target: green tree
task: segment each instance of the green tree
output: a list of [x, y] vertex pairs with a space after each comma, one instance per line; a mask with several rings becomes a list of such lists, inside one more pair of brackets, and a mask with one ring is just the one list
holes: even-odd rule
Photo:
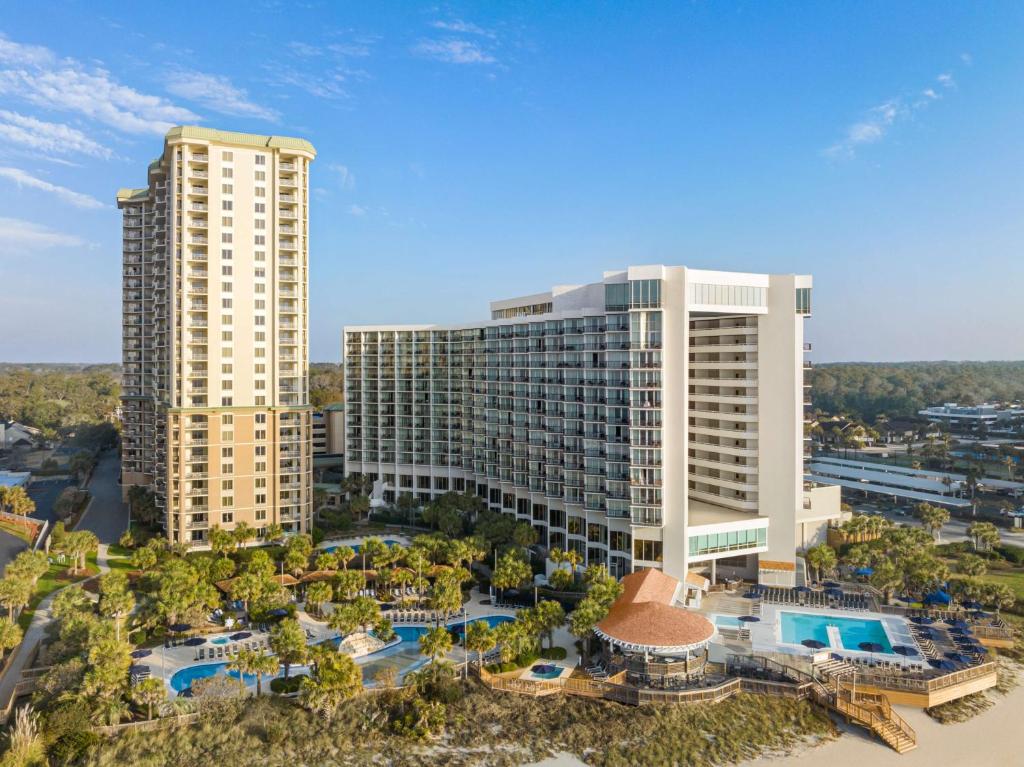
[[8, 617], [12, 622], [15, 618], [15, 612], [25, 607], [31, 599], [33, 588], [31, 583], [24, 578], [6, 577], [0, 580], [0, 605], [8, 610]]
[[0, 654], [6, 651], [16, 648], [21, 642], [23, 638], [23, 632], [20, 626], [13, 621], [7, 618], [0, 618]]
[[869, 579], [872, 586], [882, 592], [887, 605], [891, 600], [892, 595], [900, 586], [903, 582], [903, 575], [892, 560], [885, 559], [878, 563]]
[[136, 549], [132, 554], [131, 559], [131, 563], [134, 569], [144, 572], [148, 572], [156, 566], [158, 559], [157, 553], [151, 547], [143, 546]]
[[835, 550], [827, 544], [822, 543], [807, 550], [805, 556], [806, 561], [815, 571], [816, 580], [821, 580], [823, 573], [830, 572], [835, 568], [838, 559]]
[[131, 694], [132, 701], [137, 705], [145, 707], [147, 711], [147, 720], [153, 720], [153, 706], [161, 704], [167, 699], [167, 692], [164, 682], [160, 679], [153, 677], [149, 677], [141, 680], [132, 687]]
[[361, 590], [365, 588], [366, 584], [366, 579], [363, 573], [358, 571], [343, 570], [335, 575], [334, 580], [335, 593], [343, 599], [350, 600]]
[[1000, 539], [998, 528], [990, 522], [980, 521], [975, 521], [970, 524], [966, 531], [967, 535], [973, 540], [975, 550], [980, 551], [985, 551], [990, 549], [999, 543]]
[[275, 674], [279, 666], [279, 662], [277, 657], [248, 649], [242, 649], [228, 665], [228, 669], [238, 672], [241, 678], [247, 675], [256, 677], [256, 694], [258, 698], [262, 693], [262, 680], [265, 675]]
[[923, 526], [941, 542], [941, 529], [950, 520], [950, 513], [944, 508], [926, 503], [922, 503], [917, 505], [917, 511]]
[[303, 706], [320, 715], [329, 722], [343, 701], [355, 696], [362, 690], [362, 672], [349, 654], [336, 652], [326, 648], [319, 648], [313, 655], [314, 661], [310, 675], [300, 682], [299, 699]]
[[285, 669], [285, 678], [288, 678], [291, 665], [303, 663], [307, 656], [307, 637], [296, 619], [286, 618], [271, 630], [269, 641], [272, 649]]
[[521, 552], [514, 550], [510, 550], [500, 557], [497, 565], [492, 574], [491, 582], [494, 587], [501, 590], [520, 587], [532, 578], [532, 570], [529, 565], [522, 557]]
[[65, 534], [59, 545], [59, 550], [72, 559], [72, 565], [70, 569], [73, 574], [85, 570], [87, 556], [97, 550], [99, 543], [98, 539], [93, 532], [86, 530], [81, 530]]
[[322, 581], [318, 581], [309, 585], [306, 591], [305, 600], [306, 609], [311, 611], [318, 616], [322, 616], [322, 608], [324, 604], [330, 602], [333, 596], [333, 589], [329, 583]]
[[226, 558], [237, 549], [238, 542], [231, 532], [225, 530], [216, 525], [209, 530], [209, 541], [211, 549], [214, 553]]
[[963, 554], [957, 562], [957, 568], [959, 572], [969, 577], [979, 578], [985, 575], [988, 569], [986, 561], [981, 557], [974, 554]]
[[337, 547], [333, 553], [337, 561], [342, 565], [343, 569], [347, 570], [349, 562], [357, 555], [352, 547], [345, 545]]
[[0, 486], [0, 510], [13, 514], [21, 516], [27, 516], [33, 514], [35, 510], [35, 504], [23, 486]]
[[316, 556], [315, 563], [315, 567], [317, 571], [336, 570], [338, 563], [337, 558], [332, 552], [322, 551]]
[[481, 667], [483, 655], [493, 649], [496, 644], [496, 640], [494, 632], [486, 621], [480, 621], [470, 622], [466, 628], [465, 639], [467, 651], [475, 652], [477, 657], [477, 665]]
[[123, 619], [132, 612], [135, 606], [135, 598], [129, 588], [127, 576], [121, 572], [114, 571], [101, 576], [99, 587], [100, 596], [99, 603], [99, 610], [100, 614], [113, 620], [115, 628], [115, 638], [120, 641], [120, 632]]
[[445, 656], [452, 650], [452, 640], [451, 635], [447, 629], [443, 626], [440, 626], [430, 629], [419, 637], [420, 653], [431, 658], [431, 662], [435, 662], [440, 658]]

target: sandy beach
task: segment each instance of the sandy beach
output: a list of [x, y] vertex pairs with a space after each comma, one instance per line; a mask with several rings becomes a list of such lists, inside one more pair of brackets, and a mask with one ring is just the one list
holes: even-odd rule
[[[941, 725], [930, 718], [921, 709], [901, 707], [896, 710], [915, 730], [918, 736], [918, 748], [906, 754], [899, 755], [860, 728], [843, 726], [843, 734], [834, 741], [781, 756], [766, 756], [744, 763], [739, 767], [802, 767], [812, 760], [814, 764], [826, 764], [830, 767], [930, 767], [949, 764], [977, 767], [1024, 765], [1024, 748], [1017, 740], [1020, 724], [1020, 713], [1024, 708], [1024, 686], [1019, 686], [1004, 697], [995, 695], [996, 705], [965, 723]], [[562, 754], [538, 763], [532, 767], [585, 767], [585, 763], [568, 754]]]

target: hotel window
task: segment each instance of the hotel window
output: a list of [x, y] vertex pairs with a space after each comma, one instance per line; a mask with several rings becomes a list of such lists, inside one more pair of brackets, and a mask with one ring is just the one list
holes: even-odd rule
[[627, 311], [629, 308], [629, 283], [605, 284], [605, 307], [606, 311]]
[[266, 181], [266, 172], [261, 170], [257, 170], [254, 177], [256, 181]]
[[222, 178], [233, 178], [233, 168], [228, 167], [224, 167], [222, 170]]
[[661, 280], [634, 280], [629, 282], [630, 294], [630, 308], [657, 308], [661, 306]]
[[266, 192], [265, 188], [261, 187], [256, 187], [254, 190], [254, 197], [266, 197]]
[[230, 216], [222, 216], [222, 226], [229, 227], [233, 226], [233, 218]]
[[257, 202], [254, 206], [254, 211], [257, 213], [265, 213], [266, 208], [265, 203], [261, 203]]
[[233, 208], [233, 201], [229, 200], [222, 200], [222, 210], [227, 211], [231, 211]]
[[796, 288], [796, 313], [801, 314], [811, 314], [811, 288]]
[[228, 260], [232, 259], [233, 253], [232, 249], [222, 249], [222, 258]]
[[221, 481], [221, 490], [224, 491], [233, 490], [233, 479], [226, 479]]
[[634, 559], [646, 561], [651, 561], [658, 562], [662, 561], [662, 541], [637, 540], [635, 539], [633, 543]]
[[233, 160], [233, 152], [229, 151], [222, 151], [222, 161], [229, 162]]
[[[255, 512], [255, 521], [265, 521], [267, 517], [267, 513], [266, 509], [257, 509]], [[261, 496], [257, 496], [257, 504], [266, 504], [266, 495]]]
[[233, 425], [233, 414], [222, 414], [221, 419], [221, 425]]
[[232, 233], [228, 232], [222, 232], [221, 237], [222, 239], [222, 243], [233, 243], [233, 238]]
[[265, 245], [265, 235], [254, 235], [254, 245]]
[[232, 299], [229, 297], [225, 298], [222, 298], [222, 309], [232, 309]]
[[223, 512], [221, 515], [221, 519], [222, 523], [233, 523], [233, 512]]
[[766, 306], [766, 289], [762, 287], [692, 283], [689, 290], [691, 302], [708, 305], [752, 306]]
[[255, 157], [255, 165], [266, 165], [266, 155], [256, 154]]
[[233, 194], [233, 184], [226, 184], [222, 184], [222, 194]]
[[233, 474], [233, 463], [222, 463], [221, 468], [221, 474]]

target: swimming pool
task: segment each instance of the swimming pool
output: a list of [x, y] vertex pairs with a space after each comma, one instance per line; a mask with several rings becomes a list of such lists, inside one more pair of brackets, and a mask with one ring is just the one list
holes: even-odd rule
[[[791, 644], [800, 644], [805, 640], [811, 639], [816, 640], [833, 649], [842, 649], [860, 651], [859, 645], [864, 642], [876, 643], [883, 648], [878, 653], [893, 654], [892, 646], [882, 621], [877, 619], [865, 619], [783, 611], [778, 614], [781, 627], [781, 641]], [[832, 642], [828, 627], [835, 626], [838, 631], [841, 648]]]
[[[228, 663], [201, 664], [180, 669], [170, 678], [170, 686], [176, 692], [180, 692], [191, 687], [194, 681], [207, 678], [226, 673], [230, 676], [237, 679], [239, 675], [237, 671], [226, 671]], [[243, 675], [243, 682], [247, 685], [254, 685], [256, 681], [256, 675]], [[265, 679], [270, 678], [271, 675], [265, 675]]]
[[[384, 539], [383, 543], [389, 547], [402, 545], [400, 541], [389, 539]], [[340, 544], [327, 547], [323, 550], [329, 553], [333, 553], [345, 544]], [[361, 546], [360, 544], [347, 544], [357, 555], [360, 552]]]
[[738, 616], [713, 614], [714, 623], [717, 627], [734, 628], [739, 628], [743, 625]]
[[230, 640], [225, 637], [218, 637], [210, 640], [211, 644], [218, 645], [223, 645], [227, 644]]

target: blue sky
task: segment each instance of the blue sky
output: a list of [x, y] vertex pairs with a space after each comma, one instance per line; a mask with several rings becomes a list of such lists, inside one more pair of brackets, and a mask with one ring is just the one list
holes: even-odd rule
[[166, 16], [155, 3], [52, 2], [48, 13], [27, 2], [7, 4], [0, 24], [0, 361], [114, 361], [120, 358], [120, 228], [114, 197], [117, 187], [141, 185], [167, 126], [178, 123], [307, 137], [317, 146], [311, 216], [311, 358], [337, 362], [345, 323], [466, 321], [485, 317], [488, 300], [599, 278], [601, 271], [639, 263], [672, 263], [704, 268], [813, 273], [816, 312], [808, 327], [817, 360], [1024, 359], [1024, 196], [1024, 3], [498, 3], [422, 5], [407, 3], [180, 3]]

